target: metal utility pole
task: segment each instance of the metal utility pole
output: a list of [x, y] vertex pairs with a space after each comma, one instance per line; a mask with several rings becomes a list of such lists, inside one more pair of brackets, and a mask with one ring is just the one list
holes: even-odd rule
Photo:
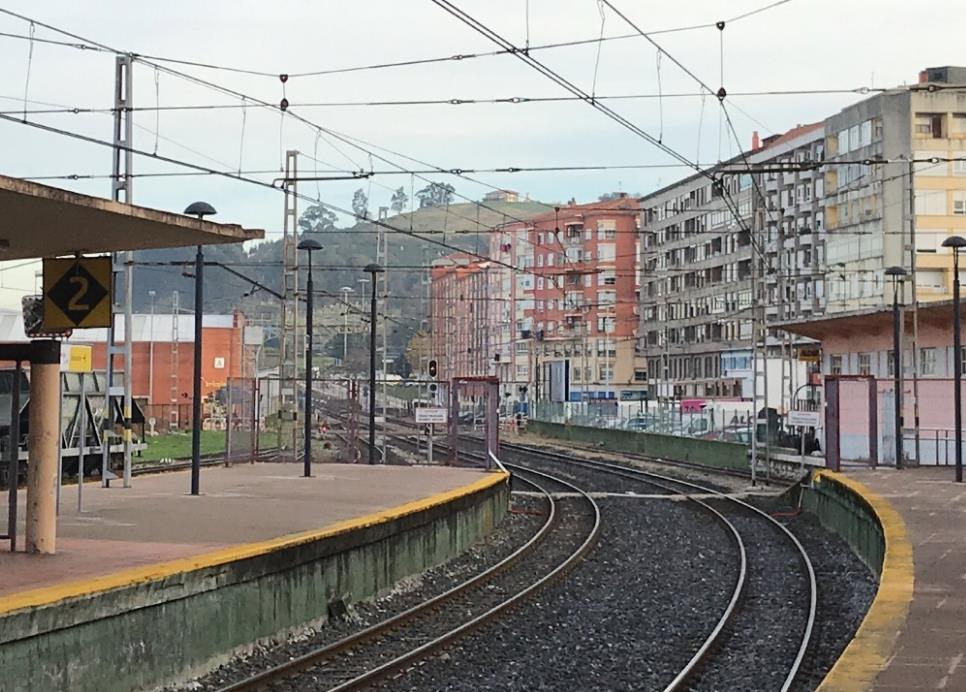
[[345, 286], [341, 288], [343, 295], [343, 354], [342, 365], [346, 369], [347, 355], [348, 320], [350, 306], [349, 299], [349, 295], [353, 290], [351, 287]]
[[914, 446], [916, 463], [920, 463], [920, 425], [919, 402], [919, 359], [918, 336], [918, 302], [916, 280], [916, 225], [914, 175], [914, 164], [911, 156], [908, 165], [909, 187], [908, 193], [909, 199], [909, 243], [911, 298], [912, 306], [912, 350], [913, 382]]
[[[281, 447], [283, 432], [282, 421], [287, 413], [295, 417], [295, 403], [293, 398], [292, 411], [287, 411], [285, 399], [286, 383], [294, 390], [294, 383], [297, 372], [296, 342], [298, 333], [296, 329], [298, 301], [297, 296], [298, 283], [297, 224], [298, 220], [297, 203], [298, 151], [288, 149], [285, 160], [285, 176], [283, 181], [284, 201], [282, 255], [283, 262], [282, 293], [284, 297], [280, 315], [278, 412], [279, 434], [279, 443]], [[298, 451], [293, 443], [293, 461], [297, 461]]]
[[370, 274], [373, 289], [371, 294], [370, 307], [370, 326], [369, 399], [369, 464], [374, 466], [376, 445], [375, 440], [375, 402], [376, 380], [376, 322], [377, 310], [376, 275], [385, 271], [377, 264], [373, 263], [366, 266], [363, 270]]
[[[116, 296], [112, 296], [111, 326], [108, 330], [107, 365], [107, 393], [102, 420], [102, 485], [108, 488], [110, 480], [110, 441], [114, 436], [113, 400], [122, 396], [124, 461], [123, 482], [125, 488], [131, 486], [131, 442], [132, 380], [131, 376], [133, 325], [133, 252], [113, 254], [113, 267], [115, 274], [123, 272], [123, 306], [117, 306]], [[112, 197], [114, 201], [130, 204], [132, 200], [133, 136], [133, 61], [130, 55], [116, 56], [113, 149]], [[123, 356], [125, 373], [122, 387], [115, 386], [116, 356]], [[123, 314], [125, 333], [123, 346], [118, 346], [116, 332], [118, 314]]]
[[903, 402], [902, 349], [901, 345], [902, 325], [903, 320], [900, 312], [899, 293], [907, 273], [902, 266], [892, 266], [885, 270], [886, 276], [892, 277], [893, 285], [893, 347], [894, 403], [895, 451], [895, 462], [897, 470], [903, 467]]
[[154, 401], [154, 381], [154, 350], [155, 302], [156, 292], [149, 289], [148, 294], [151, 302], [150, 305], [149, 346], [149, 372], [148, 395], [148, 405], [153, 407]]
[[[388, 364], [388, 299], [389, 295], [388, 272], [388, 238], [384, 225], [380, 225], [378, 237], [381, 249], [377, 247], [377, 258], [376, 263], [382, 267], [382, 271], [378, 277], [381, 282], [381, 290], [383, 301], [382, 340], [382, 410], [384, 425], [387, 420], [388, 394], [387, 384]], [[385, 222], [388, 218], [388, 207], [379, 207], [379, 220]], [[383, 435], [382, 458], [385, 464], [387, 460], [387, 436]]]

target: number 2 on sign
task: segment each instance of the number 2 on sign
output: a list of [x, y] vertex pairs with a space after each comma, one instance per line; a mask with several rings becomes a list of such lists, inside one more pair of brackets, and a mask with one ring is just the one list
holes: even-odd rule
[[89, 282], [87, 278], [82, 276], [74, 276], [69, 279], [70, 284], [78, 287], [76, 293], [72, 296], [68, 302], [68, 309], [71, 311], [86, 311], [90, 310], [89, 304], [80, 302], [83, 297], [87, 294], [89, 287]]

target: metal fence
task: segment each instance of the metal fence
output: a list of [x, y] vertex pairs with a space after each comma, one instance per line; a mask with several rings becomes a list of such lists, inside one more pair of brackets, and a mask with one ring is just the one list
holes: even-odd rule
[[645, 401], [630, 403], [613, 400], [579, 402], [534, 402], [530, 418], [547, 422], [672, 435], [683, 437], [713, 439], [750, 443], [754, 424], [751, 402], [737, 402], [727, 407], [704, 406], [690, 408], [687, 402], [669, 401]]

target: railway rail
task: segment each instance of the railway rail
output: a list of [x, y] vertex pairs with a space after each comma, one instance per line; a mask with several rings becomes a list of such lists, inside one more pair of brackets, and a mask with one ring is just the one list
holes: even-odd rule
[[[584, 459], [510, 443], [501, 443], [501, 451], [527, 465], [560, 473], [561, 465], [643, 483], [667, 493], [683, 495], [689, 501], [712, 513], [724, 522], [738, 551], [738, 572], [731, 598], [706, 638], [687, 663], [667, 686], [666, 692], [704, 687], [719, 689], [731, 681], [712, 678], [728, 675], [729, 666], [752, 660], [772, 667], [776, 681], [780, 676], [782, 692], [790, 690], [802, 673], [814, 626], [817, 606], [817, 586], [814, 568], [806, 550], [796, 536], [772, 516], [743, 500], [699, 484], [628, 466]], [[785, 621], [798, 621], [798, 632], [793, 635], [794, 646], [785, 646], [790, 656], [763, 661], [755, 632], [763, 622], [777, 619]], [[805, 596], [797, 602], [797, 614], [775, 606], [785, 601], [783, 592], [775, 592], [775, 574], [788, 568], [789, 559], [797, 561], [800, 587]], [[470, 438], [462, 441], [477, 445], [483, 442]]]
[[[223, 688], [222, 692], [244, 692], [269, 688], [279, 683], [316, 689], [343, 690], [361, 689], [398, 672], [495, 619], [565, 574], [576, 565], [593, 546], [600, 528], [600, 508], [592, 497], [574, 484], [543, 471], [511, 465], [515, 480], [535, 489], [545, 499], [546, 519], [530, 540], [495, 565], [437, 596], [361, 631]], [[567, 497], [556, 498], [554, 493], [563, 490]]]

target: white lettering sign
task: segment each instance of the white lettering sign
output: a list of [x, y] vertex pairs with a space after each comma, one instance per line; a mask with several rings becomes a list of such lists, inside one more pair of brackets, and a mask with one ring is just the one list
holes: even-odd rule
[[821, 423], [821, 415], [819, 411], [808, 411], [790, 410], [787, 415], [786, 420], [786, 424], [790, 426], [820, 427]]
[[445, 424], [447, 421], [447, 410], [444, 408], [417, 408], [415, 411], [415, 422], [418, 424]]

